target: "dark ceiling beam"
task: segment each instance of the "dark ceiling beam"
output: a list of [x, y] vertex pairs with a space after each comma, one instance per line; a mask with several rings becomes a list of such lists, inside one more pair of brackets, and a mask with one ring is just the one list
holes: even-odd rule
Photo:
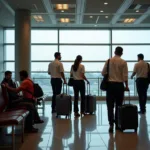
[[145, 13], [134, 22], [134, 24], [139, 24], [145, 20], [150, 14], [150, 7]]
[[111, 24], [116, 24], [118, 20], [119, 20], [123, 13], [125, 13], [125, 12], [132, 4], [134, 0], [124, 0], [124, 1], [121, 6], [117, 11], [113, 18], [112, 19], [110, 23]]
[[56, 17], [53, 11], [52, 6], [51, 0], [42, 0], [43, 3], [47, 12], [49, 12], [47, 13], [52, 15], [49, 15], [50, 21], [51, 19], [52, 24], [57, 24]]
[[76, 24], [82, 24], [84, 15], [84, 13], [86, 5], [86, 0], [76, 0], [76, 5], [77, 3], [76, 10]]

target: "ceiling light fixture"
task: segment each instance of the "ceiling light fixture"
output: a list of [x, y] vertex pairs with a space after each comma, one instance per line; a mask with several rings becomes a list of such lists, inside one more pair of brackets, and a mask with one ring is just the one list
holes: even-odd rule
[[67, 4], [56, 4], [56, 9], [59, 10], [68, 10], [69, 9], [69, 5]]
[[62, 14], [64, 11], [65, 10], [61, 10]]
[[44, 22], [44, 20], [42, 16], [40, 15], [34, 15], [33, 18], [38, 22]]
[[124, 21], [124, 23], [131, 23], [135, 22], [136, 19], [134, 18], [126, 18]]
[[99, 12], [103, 13], [105, 11], [102, 10]]
[[96, 27], [97, 27], [97, 25], [93, 25]]
[[60, 22], [63, 23], [69, 23], [70, 21], [70, 19], [68, 18], [60, 18]]
[[104, 2], [104, 5], [108, 5], [108, 2]]
[[90, 16], [90, 18], [93, 18], [93, 16]]
[[106, 19], [110, 17], [106, 16], [105, 16]]
[[136, 13], [140, 12], [138, 11], [140, 10], [136, 10]]

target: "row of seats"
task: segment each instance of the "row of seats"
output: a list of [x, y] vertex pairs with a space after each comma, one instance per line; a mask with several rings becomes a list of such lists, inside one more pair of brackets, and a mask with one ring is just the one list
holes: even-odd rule
[[8, 103], [8, 98], [7, 89], [3, 87], [2, 89], [0, 86], [0, 125], [1, 129], [3, 127], [11, 127], [12, 129], [12, 150], [15, 150], [15, 127], [21, 125], [22, 129], [22, 134], [21, 132], [22, 136], [21, 140], [23, 143], [24, 139], [24, 127], [25, 119], [29, 113], [26, 109], [22, 107], [18, 108], [20, 107], [13, 109], [7, 109]]

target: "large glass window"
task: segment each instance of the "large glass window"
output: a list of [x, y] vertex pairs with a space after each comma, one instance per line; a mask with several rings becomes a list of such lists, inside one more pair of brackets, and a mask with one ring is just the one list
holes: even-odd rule
[[[123, 49], [123, 54], [122, 58], [126, 60], [133, 61], [137, 61], [137, 55], [140, 53], [144, 54], [144, 58], [145, 60], [149, 60], [150, 59], [149, 55], [150, 51], [150, 45], [137, 45], [139, 46], [135, 45], [121, 45], [119, 46], [123, 47], [124, 51]], [[113, 54], [115, 50], [115, 49], [117, 46], [118, 45], [113, 45]]]
[[112, 43], [138, 43], [136, 44], [143, 43], [150, 43], [150, 30], [112, 30]]
[[60, 30], [60, 43], [78, 43], [76, 44], [81, 43], [79, 44], [84, 43], [88, 43], [86, 44], [93, 43], [97, 44], [101, 43], [105, 43], [104, 44], [106, 43], [109, 44], [110, 40], [110, 31], [108, 30]]
[[100, 61], [101, 59], [101, 61], [103, 60], [104, 61], [109, 58], [109, 53], [110, 47], [108, 46], [83, 46], [79, 45], [77, 46], [73, 45], [69, 46], [64, 45], [62, 46], [61, 44], [60, 49], [60, 51], [62, 55], [62, 60], [75, 60], [76, 56], [79, 55], [83, 56], [83, 60], [86, 61], [90, 61], [94, 60], [95, 62], [95, 60]]
[[14, 45], [7, 45], [4, 47], [5, 53], [4, 54], [6, 62], [7, 61], [14, 61], [15, 59], [15, 54]]
[[4, 38], [5, 36], [4, 43], [15, 43], [15, 34], [14, 30], [5, 30], [5, 34]]
[[32, 30], [31, 33], [31, 43], [58, 43], [58, 31], [56, 30]]
[[58, 46], [52, 46], [54, 45], [49, 46], [45, 45], [32, 45], [31, 50], [31, 60], [33, 61], [38, 60], [42, 61], [43, 59], [43, 61], [48, 60], [54, 60], [54, 53], [58, 51]]
[[[54, 60], [54, 53], [59, 51], [62, 55], [62, 62], [64, 66], [65, 74], [67, 80], [70, 76], [70, 70], [73, 63], [77, 55], [83, 55], [83, 61], [82, 63], [85, 67], [86, 72], [85, 75], [89, 80], [91, 84], [91, 94], [99, 96], [105, 96], [106, 93], [99, 90], [99, 85], [101, 82], [102, 77], [101, 72], [106, 60], [114, 55], [114, 51], [117, 46], [121, 46], [124, 50], [122, 58], [127, 61], [130, 79], [134, 66], [137, 61], [137, 54], [143, 53], [146, 61], [150, 62], [149, 58], [150, 46], [150, 30], [126, 30], [128, 29], [118, 30], [116, 29], [111, 31], [111, 29], [106, 30], [98, 29], [94, 30], [88, 29], [84, 30], [76, 29], [65, 29], [47, 29], [43, 30], [33, 29], [31, 32], [31, 77], [42, 86], [43, 89], [46, 94], [52, 95], [52, 90], [50, 84], [50, 77], [47, 72], [49, 63]], [[5, 70], [10, 70], [15, 72], [15, 34], [14, 29], [6, 29], [4, 33], [4, 66]], [[135, 84], [135, 80], [129, 79], [129, 87], [131, 92], [132, 96], [137, 94]], [[68, 88], [70, 94], [73, 94], [73, 88]], [[110, 36], [112, 31], [112, 37]]]

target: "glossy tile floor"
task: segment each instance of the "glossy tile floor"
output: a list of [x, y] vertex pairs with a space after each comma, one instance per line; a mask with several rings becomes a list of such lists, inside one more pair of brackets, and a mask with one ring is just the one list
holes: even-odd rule
[[[63, 117], [60, 119], [56, 119], [55, 115], [51, 115], [51, 107], [50, 103], [46, 103], [46, 107], [45, 114], [40, 116], [45, 120], [45, 123], [37, 126], [40, 130], [38, 134], [29, 134], [25, 135], [25, 142], [20, 146], [20, 141], [18, 136], [16, 141], [18, 149], [23, 150], [150, 150], [150, 104], [147, 104], [147, 114], [145, 115], [139, 116], [139, 128], [137, 134], [132, 131], [125, 131], [125, 134], [118, 131], [113, 134], [108, 134], [108, 127], [106, 103], [102, 102], [98, 102], [96, 115], [82, 117], [82, 118], [75, 119], [72, 113], [71, 121]], [[6, 140], [3, 139], [4, 142], [10, 142], [10, 136], [4, 137], [8, 139]], [[136, 102], [133, 103], [137, 104]]]

